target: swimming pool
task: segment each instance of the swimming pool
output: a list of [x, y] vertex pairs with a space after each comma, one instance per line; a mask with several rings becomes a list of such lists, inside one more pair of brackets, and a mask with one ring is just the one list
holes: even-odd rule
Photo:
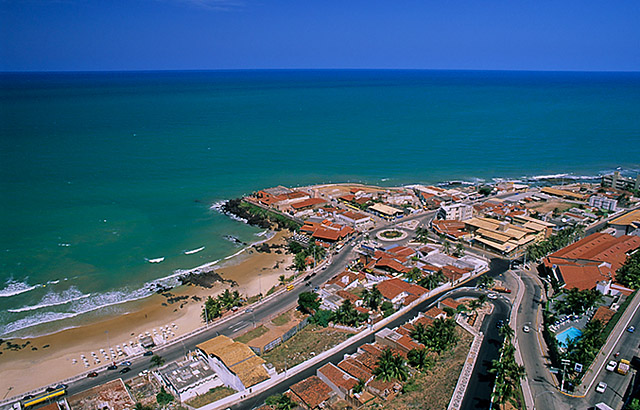
[[558, 341], [560, 345], [565, 346], [568, 339], [574, 339], [579, 338], [582, 336], [582, 332], [578, 329], [574, 327], [570, 327], [555, 336], [556, 340]]

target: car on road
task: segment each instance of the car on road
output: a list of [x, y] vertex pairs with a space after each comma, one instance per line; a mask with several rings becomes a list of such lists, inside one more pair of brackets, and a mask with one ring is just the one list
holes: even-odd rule
[[502, 320], [498, 320], [496, 324], [496, 327], [499, 329], [503, 327], [504, 325], [504, 321]]
[[118, 368], [117, 365], [113, 364], [115, 365], [111, 365], [107, 367], [107, 370], [116, 370]]
[[148, 350], [150, 351], [145, 351], [143, 354], [143, 356], [153, 356], [153, 351]]
[[50, 387], [47, 387], [45, 391], [48, 392], [52, 392], [56, 390], [57, 390], [57, 388], [53, 386], [48, 386]]
[[132, 363], [129, 361], [125, 361], [123, 362], [119, 365], [126, 366], [131, 366]]
[[614, 360], [612, 360], [607, 364], [606, 369], [606, 370], [611, 372], [614, 371], [617, 365], [617, 362]]
[[67, 389], [68, 386], [65, 384], [60, 384], [56, 386], [56, 389]]
[[633, 326], [629, 326], [627, 329], [628, 332], [633, 333], [635, 331], [635, 327]]
[[127, 373], [132, 370], [131, 369], [130, 367], [125, 367], [121, 369], [119, 373], [123, 374]]
[[526, 333], [528, 333], [530, 331], [530, 327], [528, 325], [524, 325], [523, 327], [523, 331]]
[[91, 378], [94, 378], [98, 376], [98, 373], [94, 371], [89, 373], [88, 372], [87, 377]]
[[608, 384], [604, 382], [599, 382], [595, 389], [597, 393], [603, 393], [606, 391]]
[[495, 300], [498, 298], [498, 295], [494, 293], [490, 293], [486, 296], [490, 299]]
[[27, 395], [23, 397], [23, 400], [28, 400], [34, 398], [34, 396], [32, 395]]

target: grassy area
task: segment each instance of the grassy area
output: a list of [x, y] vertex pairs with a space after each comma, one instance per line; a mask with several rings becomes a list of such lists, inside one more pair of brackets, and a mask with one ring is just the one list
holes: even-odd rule
[[274, 325], [278, 326], [282, 326], [286, 324], [290, 321], [290, 311], [286, 311], [275, 318], [271, 321]]
[[419, 372], [412, 378], [410, 391], [401, 394], [391, 401], [367, 405], [365, 409], [407, 410], [412, 409], [446, 409], [450, 401], [471, 345], [473, 338], [471, 334], [457, 326], [457, 332], [460, 340], [454, 349], [441, 355], [433, 368], [425, 373]]
[[285, 366], [285, 361], [288, 368], [295, 366], [336, 345], [349, 338], [353, 333], [331, 328], [325, 328], [308, 325], [294, 336], [290, 339], [268, 352], [262, 355], [263, 359], [274, 365], [278, 372], [284, 371]]
[[233, 394], [237, 392], [233, 389], [229, 388], [225, 386], [218, 386], [218, 387], [211, 389], [206, 393], [195, 397], [185, 402], [187, 404], [195, 408], [199, 408]]
[[268, 328], [267, 328], [263, 325], [261, 325], [251, 330], [236, 338], [235, 337], [235, 341], [242, 343], [248, 343], [248, 342], [257, 338], [263, 335], [268, 332]]

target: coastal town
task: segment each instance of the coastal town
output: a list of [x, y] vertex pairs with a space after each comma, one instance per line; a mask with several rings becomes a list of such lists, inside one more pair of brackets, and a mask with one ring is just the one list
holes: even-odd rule
[[[0, 409], [86, 410], [101, 409], [336, 409], [452, 409], [492, 408], [507, 409], [640, 408], [640, 328], [640, 294], [640, 174], [633, 178], [615, 172], [593, 182], [562, 177], [474, 184], [452, 181], [445, 184], [386, 187], [347, 183], [294, 187], [266, 187], [242, 198], [231, 199], [215, 209], [236, 220], [268, 230], [270, 239], [246, 247], [245, 258], [273, 256], [269, 266], [251, 266], [251, 291], [242, 287], [214, 263], [184, 274], [182, 288], [196, 289], [199, 293], [181, 296], [179, 288], [158, 290], [165, 299], [163, 310], [187, 305], [197, 325], [188, 330], [170, 322], [120, 341], [116, 337], [92, 351], [73, 351], [62, 377], [43, 386], [23, 383], [19, 389], [4, 377]], [[11, 360], [11, 354], [34, 345], [35, 340], [2, 340], [0, 361]], [[24, 372], [42, 371], [35, 365]]]

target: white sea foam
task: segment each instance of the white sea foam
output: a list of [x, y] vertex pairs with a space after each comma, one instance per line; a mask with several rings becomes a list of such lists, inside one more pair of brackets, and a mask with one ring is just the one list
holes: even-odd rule
[[45, 308], [48, 307], [58, 306], [67, 304], [77, 300], [83, 299], [92, 295], [80, 292], [76, 287], [72, 287], [60, 293], [52, 292], [47, 293], [40, 302], [34, 305], [30, 305], [15, 309], [8, 309], [8, 312], [17, 313]]
[[229, 201], [227, 200], [222, 200], [211, 204], [210, 209], [214, 210], [229, 217], [230, 218], [239, 222], [246, 223], [249, 221], [244, 218], [238, 217], [237, 215], [227, 212], [223, 211], [223, 206]]
[[26, 281], [24, 282], [18, 282], [13, 280], [9, 280], [6, 284], [5, 288], [0, 290], [0, 297], [9, 297], [24, 293], [32, 290], [37, 288], [41, 286], [40, 284], [33, 285], [29, 285]]
[[0, 335], [4, 336], [14, 332], [40, 324], [47, 323], [72, 317], [77, 315], [72, 313], [45, 312], [41, 312], [10, 322], [4, 326], [0, 326]]

